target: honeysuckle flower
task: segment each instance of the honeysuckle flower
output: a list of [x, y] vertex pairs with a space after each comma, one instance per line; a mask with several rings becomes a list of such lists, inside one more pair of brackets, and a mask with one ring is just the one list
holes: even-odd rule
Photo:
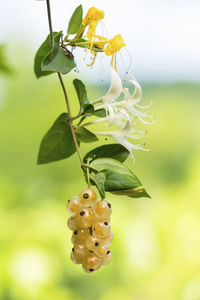
[[108, 114], [109, 116], [108, 124], [110, 125], [113, 123], [113, 119], [114, 113], [111, 103], [115, 100], [121, 95], [122, 91], [122, 83], [120, 77], [113, 67], [110, 67], [110, 74], [111, 82], [110, 87], [108, 91], [105, 96], [94, 101], [93, 104], [100, 103], [98, 102], [103, 102], [103, 108], [105, 108], [107, 112], [107, 116]]
[[105, 51], [106, 55], [111, 56], [112, 54], [111, 65], [114, 66], [116, 71], [117, 71], [116, 62], [116, 57], [117, 53], [122, 47], [126, 46], [122, 37], [120, 34], [118, 34], [108, 41], [108, 44], [104, 50], [104, 53]]
[[[96, 29], [99, 22], [100, 21], [104, 18], [104, 11], [98, 9], [94, 7], [91, 7], [82, 21], [82, 25], [75, 37], [72, 41], [73, 45], [89, 47], [91, 54], [95, 56], [94, 57], [92, 63], [87, 66], [89, 66], [93, 65], [95, 61], [97, 54], [97, 53], [94, 48], [94, 46], [104, 51], [104, 53], [108, 56], [112, 56], [111, 63], [111, 65], [115, 67], [115, 70], [117, 70], [116, 65], [116, 57], [117, 53], [121, 48], [125, 46], [124, 40], [120, 34], [115, 35], [112, 39], [109, 40], [109, 39], [102, 36], [96, 34]], [[83, 38], [87, 38], [86, 40], [82, 41], [78, 40], [86, 28], [87, 28], [87, 32], [85, 37], [84, 35]]]
[[122, 47], [126, 46], [122, 37], [120, 34], [118, 34], [108, 41], [108, 44], [104, 50], [104, 51], [106, 54], [106, 55], [110, 56], [118, 52]]
[[[151, 124], [153, 123], [151, 115], [147, 113], [139, 110], [141, 109], [143, 110], [149, 107], [151, 104], [145, 106], [141, 106], [138, 104], [141, 100], [142, 96], [142, 90], [139, 84], [133, 76], [131, 76], [130, 83], [134, 85], [135, 89], [131, 95], [128, 88], [122, 88], [122, 83], [121, 79], [119, 75], [111, 65], [110, 73], [111, 77], [110, 87], [105, 96], [100, 98], [93, 102], [94, 105], [101, 102], [101, 105], [95, 106], [96, 110], [104, 108], [107, 113], [107, 117], [99, 120], [93, 121], [85, 125], [90, 125], [99, 123], [104, 122], [108, 126], [115, 125], [116, 129], [111, 131], [107, 131], [95, 132], [96, 135], [101, 135], [108, 136], [114, 138], [117, 142], [121, 144], [130, 152], [133, 158], [132, 150], [142, 150], [149, 151], [145, 148], [145, 144], [136, 144], [132, 141], [142, 138], [147, 132], [138, 130], [134, 127], [138, 121], [144, 124]], [[120, 102], [118, 98], [123, 93], [123, 98]]]
[[134, 120], [139, 120], [141, 123], [146, 124], [153, 124], [154, 121], [150, 120], [152, 119], [152, 115], [142, 112], [137, 109], [145, 109], [150, 107], [152, 103], [149, 104], [145, 106], [141, 106], [137, 103], [140, 102], [142, 98], [142, 90], [139, 84], [133, 76], [132, 77], [131, 75], [132, 79], [128, 81], [134, 85], [135, 89], [132, 95], [129, 93], [129, 89], [128, 88], [124, 88], [123, 90], [124, 98], [123, 100], [119, 102], [114, 104], [115, 105], [115, 109], [117, 109], [120, 111], [125, 111], [133, 116]]
[[96, 104], [100, 102], [103, 102], [105, 106], [110, 103], [111, 103], [117, 99], [121, 94], [123, 89], [122, 84], [121, 78], [120, 77], [113, 67], [111, 65], [110, 70], [110, 75], [111, 81], [109, 89], [105, 96], [102, 97], [92, 102], [92, 104]]
[[104, 17], [104, 11], [98, 9], [94, 7], [91, 7], [88, 11], [85, 17], [82, 21], [82, 27], [85, 29], [88, 25], [87, 37], [89, 41], [90, 47], [90, 52], [93, 54], [92, 48], [94, 43], [94, 39], [96, 36], [96, 28], [100, 20], [102, 20]]
[[145, 148], [145, 144], [144, 143], [140, 144], [136, 144], [132, 142], [129, 142], [127, 138], [131, 139], [133, 140], [142, 138], [145, 134], [145, 131], [138, 131], [132, 128], [132, 123], [130, 119], [129, 121], [127, 121], [125, 125], [121, 130], [117, 130], [101, 132], [95, 132], [96, 135], [104, 136], [108, 136], [114, 139], [120, 144], [124, 146], [130, 153], [130, 154], [134, 161], [135, 160], [132, 151], [135, 150], [140, 150], [147, 151], [149, 150]]

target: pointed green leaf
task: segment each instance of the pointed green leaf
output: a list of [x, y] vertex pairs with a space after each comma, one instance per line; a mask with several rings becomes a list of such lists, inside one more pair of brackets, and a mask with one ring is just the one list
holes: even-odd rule
[[105, 169], [101, 171], [104, 172], [106, 176], [105, 186], [105, 190], [108, 191], [119, 191], [128, 189], [135, 188], [140, 186], [140, 184], [133, 176], [125, 174], [122, 174], [112, 170], [113, 169]]
[[128, 168], [125, 166], [120, 162], [114, 159], [106, 158], [100, 158], [93, 160], [90, 166], [100, 172], [101, 172], [105, 173], [106, 177], [105, 184], [105, 190], [118, 195], [126, 195], [133, 198], [146, 197], [150, 197], [135, 174]]
[[84, 114], [89, 116], [90, 115], [94, 115], [94, 106], [93, 105], [89, 103], [85, 103], [83, 106], [83, 108]]
[[50, 71], [59, 72], [63, 74], [67, 74], [68, 73], [75, 68], [76, 65], [75, 64], [73, 59], [65, 55], [65, 50], [61, 48], [59, 48], [57, 54], [53, 57], [52, 61], [48, 58], [43, 61], [42, 66], [42, 70]]
[[122, 195], [127, 196], [133, 198], [138, 198], [142, 197], [151, 198], [151, 197], [146, 191], [143, 186], [139, 186], [141, 187], [137, 187], [125, 190], [115, 191], [109, 192], [116, 195]]
[[[54, 73], [52, 72], [42, 71], [41, 66], [42, 62], [45, 57], [46, 56], [50, 53], [52, 49], [51, 40], [50, 34], [49, 34], [46, 39], [42, 44], [36, 53], [34, 60], [34, 71], [37, 78], [48, 75]], [[58, 32], [54, 32], [53, 35], [54, 37], [57, 36]]]
[[51, 50], [48, 55], [44, 58], [43, 62], [45, 65], [45, 61], [51, 61], [57, 53], [59, 49], [59, 47], [60, 39], [62, 35], [62, 31], [55, 33], [53, 37], [53, 45], [51, 46]]
[[89, 164], [93, 167], [99, 171], [103, 170], [104, 169], [110, 169], [119, 173], [124, 174], [130, 176], [134, 176], [135, 180], [138, 181], [139, 181], [137, 177], [133, 174], [131, 170], [129, 169], [124, 165], [120, 162], [115, 159], [109, 158], [99, 158], [94, 160]]
[[94, 181], [101, 196], [101, 199], [104, 199], [105, 197], [105, 188], [104, 186], [106, 177], [105, 173], [101, 172], [97, 173], [94, 177]]
[[86, 164], [89, 159], [90, 162], [98, 158], [104, 158], [102, 157], [112, 158], [117, 160], [121, 162], [124, 162], [127, 158], [129, 154], [129, 152], [126, 148], [119, 144], [107, 144], [98, 147], [90, 151], [85, 155], [83, 159]]
[[79, 5], [75, 10], [72, 15], [70, 19], [68, 27], [67, 34], [73, 34], [77, 33], [81, 26], [82, 22], [83, 10], [82, 5]]
[[62, 33], [62, 31], [59, 32], [55, 34], [54, 33], [53, 42], [53, 46], [51, 46], [51, 51], [45, 56], [41, 62], [41, 67], [42, 71], [61, 72], [59, 73], [66, 74], [76, 67], [73, 58], [69, 57], [70, 56], [65, 55], [65, 50], [61, 48], [60, 49], [59, 43], [60, 45], [60, 40]]
[[53, 125], [45, 135], [41, 143], [38, 156], [38, 164], [43, 164], [63, 159], [68, 157], [72, 155], [76, 150], [72, 134], [71, 129], [68, 122], [68, 114], [66, 113], [62, 113], [56, 120]]
[[87, 98], [87, 94], [85, 86], [82, 81], [78, 79], [74, 79], [73, 82], [78, 98], [81, 108], [82, 106], [85, 102]]
[[78, 79], [74, 79], [73, 83], [77, 94], [80, 106], [80, 112], [85, 115], [94, 115], [95, 111], [94, 112], [94, 107], [93, 105], [89, 103], [89, 101], [87, 97], [87, 92], [85, 86], [82, 81]]
[[77, 138], [80, 142], [89, 143], [98, 141], [98, 139], [95, 134], [90, 131], [87, 129], [83, 127], [79, 127], [75, 129], [76, 136]]

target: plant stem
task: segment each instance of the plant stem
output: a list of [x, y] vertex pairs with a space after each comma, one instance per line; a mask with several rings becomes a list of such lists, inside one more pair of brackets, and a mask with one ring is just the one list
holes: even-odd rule
[[[79, 146], [77, 141], [75, 132], [73, 124], [73, 118], [72, 120], [71, 110], [67, 93], [61, 73], [57, 72], [60, 83], [63, 91], [66, 104], [68, 113], [69, 124], [71, 129], [72, 134], [78, 156], [80, 161], [81, 167], [85, 175], [85, 167], [81, 154], [79, 150]], [[48, 19], [50, 35], [51, 37], [51, 44], [53, 44], [53, 32], [51, 15], [50, 0], [46, 0], [47, 8]]]
[[79, 149], [78, 143], [76, 137], [76, 135], [74, 129], [72, 118], [70, 106], [69, 101], [67, 94], [62, 77], [60, 73], [58, 73], [58, 77], [63, 90], [64, 95], [67, 108], [69, 121], [69, 124], [71, 128], [72, 134], [74, 141], [76, 149], [81, 165], [82, 169], [83, 167], [83, 162]]
[[51, 11], [50, 4], [50, 0], [46, 0], [47, 7], [47, 11], [48, 17], [49, 28], [51, 39], [51, 44], [53, 44], [53, 31], [52, 26]]

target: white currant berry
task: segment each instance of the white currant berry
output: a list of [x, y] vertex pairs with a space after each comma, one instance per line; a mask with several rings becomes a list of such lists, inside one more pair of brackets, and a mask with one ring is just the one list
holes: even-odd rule
[[79, 197], [75, 196], [77, 197], [74, 197], [69, 200], [68, 199], [67, 207], [66, 207], [68, 211], [70, 214], [74, 214], [82, 208], [82, 203], [81, 205]]
[[107, 253], [109, 250], [109, 245], [105, 244], [103, 245], [102, 245], [95, 250], [95, 253], [98, 257], [103, 258], [107, 255]]
[[86, 245], [89, 251], [90, 250], [95, 251], [96, 249], [100, 247], [102, 243], [101, 244], [101, 239], [98, 238], [98, 237], [91, 235], [87, 238], [86, 243]]
[[113, 233], [110, 229], [110, 231], [107, 235], [102, 238], [102, 243], [105, 244], [110, 244], [112, 242], [113, 238]]
[[99, 200], [101, 201], [97, 201], [94, 206], [94, 212], [97, 218], [104, 219], [109, 218], [112, 212], [111, 205], [110, 203], [105, 200]]
[[79, 195], [80, 201], [80, 203], [84, 206], [86, 205], [91, 206], [89, 205], [93, 206], [97, 199], [96, 193], [91, 189], [89, 188], [85, 188], [87, 189], [82, 190]]
[[79, 227], [84, 228], [88, 228], [93, 224], [95, 217], [92, 209], [90, 208], [84, 208], [78, 212], [77, 213], [75, 217], [77, 223]]
[[82, 258], [86, 257], [89, 253], [89, 252], [85, 244], [83, 243], [78, 243], [76, 244], [75, 244], [73, 248], [72, 249], [72, 250], [75, 254], [81, 258]]
[[87, 229], [83, 229], [79, 228], [81, 229], [76, 229], [73, 233], [71, 240], [73, 244], [78, 243], [82, 243], [86, 241], [90, 234], [89, 235], [89, 230]]
[[106, 221], [100, 221], [102, 222], [97, 222], [93, 224], [92, 229], [93, 232], [95, 236], [102, 238], [109, 234], [110, 230], [110, 224]]
[[83, 259], [82, 263], [83, 269], [85, 272], [90, 273], [97, 270], [101, 267], [101, 260], [98, 256], [94, 254], [90, 254], [90, 255]]
[[82, 257], [81, 257], [74, 252], [74, 250], [72, 250], [70, 257], [72, 262], [76, 264], [81, 264], [82, 262]]
[[101, 266], [109, 263], [111, 259], [111, 254], [109, 249], [109, 245], [113, 238], [113, 234], [110, 228], [110, 216], [112, 212], [111, 205], [108, 201], [104, 200], [97, 201], [97, 197], [95, 192], [92, 189], [89, 188], [82, 190], [78, 197], [74, 197], [70, 199], [67, 205], [67, 209], [72, 215], [68, 220], [68, 225], [69, 229], [73, 231], [71, 240], [74, 245], [70, 256], [73, 263], [78, 264], [82, 264], [83, 270], [88, 273], [98, 270]]
[[69, 229], [73, 231], [77, 229], [78, 227], [76, 220], [75, 221], [75, 216], [71, 216], [68, 220], [67, 223]]
[[111, 259], [112, 259], [110, 250], [108, 250], [105, 257], [104, 258], [103, 257], [101, 261], [102, 265], [106, 265], [110, 263]]

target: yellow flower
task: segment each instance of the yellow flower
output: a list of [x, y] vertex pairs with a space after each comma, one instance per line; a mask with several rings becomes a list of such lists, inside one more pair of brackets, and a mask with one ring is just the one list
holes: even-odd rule
[[118, 34], [108, 41], [108, 44], [104, 50], [104, 53], [105, 51], [106, 55], [110, 56], [112, 55], [111, 63], [112, 67], [114, 65], [116, 71], [117, 71], [116, 62], [116, 57], [117, 53], [122, 47], [126, 46], [122, 37], [120, 34]]
[[82, 22], [82, 25], [84, 28], [88, 26], [87, 37], [89, 41], [90, 45], [90, 51], [93, 55], [92, 47], [93, 47], [94, 40], [93, 40], [95, 37], [96, 29], [98, 22], [104, 18], [104, 11], [98, 9], [94, 7], [91, 7], [88, 11], [85, 17]]
[[92, 7], [88, 10], [87, 14], [83, 20], [82, 23], [83, 26], [87, 26], [91, 24], [93, 22], [97, 22], [97, 23], [104, 18], [104, 11], [98, 9], [94, 7]]
[[104, 51], [108, 56], [113, 55], [119, 51], [122, 47], [126, 46], [122, 37], [120, 34], [118, 34], [108, 41], [108, 45], [107, 46], [104, 50]]

